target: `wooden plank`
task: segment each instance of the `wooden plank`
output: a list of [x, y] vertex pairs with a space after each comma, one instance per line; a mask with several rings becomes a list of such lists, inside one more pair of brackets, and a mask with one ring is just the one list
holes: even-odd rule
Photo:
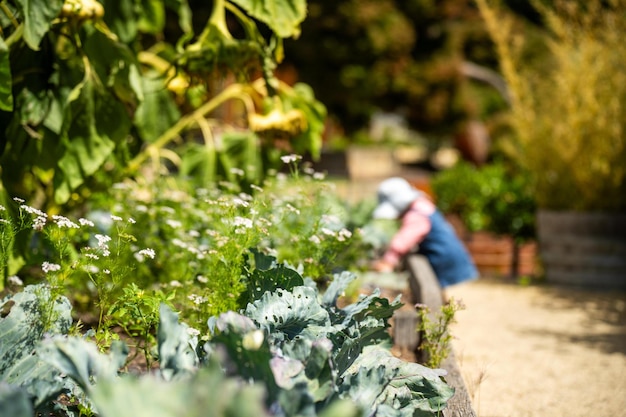
[[[409, 278], [409, 283], [414, 300], [418, 303], [428, 306], [432, 315], [439, 311], [443, 304], [442, 291], [435, 275], [426, 257], [422, 255], [410, 255], [406, 262], [406, 266], [410, 273]], [[443, 362], [442, 367], [448, 373], [445, 378], [446, 382], [455, 389], [455, 393], [448, 403], [447, 407], [443, 412], [443, 417], [477, 417], [477, 416], [472, 406], [470, 397], [454, 354], [453, 348], [450, 353], [447, 359]]]

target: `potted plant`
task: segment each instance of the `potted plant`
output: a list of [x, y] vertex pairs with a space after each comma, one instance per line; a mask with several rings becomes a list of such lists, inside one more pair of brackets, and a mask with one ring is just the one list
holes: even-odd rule
[[457, 232], [463, 240], [481, 273], [503, 273], [516, 279], [521, 274], [534, 274], [535, 203], [526, 177], [511, 170], [509, 165], [498, 160], [478, 167], [466, 162], [460, 162], [451, 168], [438, 173], [431, 179], [431, 187], [439, 208], [447, 215], [459, 218], [459, 223], [451, 219], [453, 224], [462, 223], [457, 228]]
[[538, 37], [532, 39], [530, 27], [523, 28], [508, 15], [488, 4], [488, 0], [477, 0], [478, 5], [497, 48], [500, 66], [508, 85], [511, 104], [509, 118], [512, 134], [509, 149], [523, 168], [530, 173], [538, 208], [537, 227], [541, 256], [548, 280], [553, 282], [626, 288], [626, 215], [626, 81], [626, 46], [621, 36], [626, 29], [626, 22], [623, 18], [624, 1], [607, 2], [593, 1], [588, 3], [566, 2], [558, 3], [552, 8], [536, 4], [544, 25]]

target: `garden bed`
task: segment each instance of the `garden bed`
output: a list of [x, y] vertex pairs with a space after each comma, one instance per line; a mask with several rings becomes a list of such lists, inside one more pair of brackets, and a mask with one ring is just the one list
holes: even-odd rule
[[[438, 312], [443, 304], [442, 293], [437, 280], [427, 259], [421, 255], [411, 255], [406, 262], [406, 271], [401, 273], [368, 273], [363, 276], [364, 288], [366, 292], [376, 287], [381, 289], [381, 296], [393, 300], [400, 294], [404, 306], [395, 312], [390, 329], [394, 342], [392, 353], [403, 360], [417, 362], [423, 362], [423, 354], [418, 350], [421, 335], [418, 329], [419, 317], [414, 304], [421, 304], [427, 306], [431, 312]], [[455, 390], [455, 394], [442, 414], [446, 417], [476, 417], [470, 398], [453, 350], [440, 366], [448, 372], [444, 378]]]

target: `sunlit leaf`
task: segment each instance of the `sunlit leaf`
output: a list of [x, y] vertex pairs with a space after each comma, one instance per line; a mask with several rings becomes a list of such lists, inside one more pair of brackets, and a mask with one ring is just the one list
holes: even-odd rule
[[0, 110], [11, 111], [13, 108], [12, 81], [9, 54], [9, 50], [3, 39], [0, 37]]
[[307, 11], [306, 0], [230, 0], [234, 3], [241, 7], [251, 16], [266, 24], [281, 38], [298, 37], [300, 33], [300, 24], [305, 19]]
[[37, 50], [42, 39], [48, 31], [53, 21], [59, 14], [64, 2], [63, 0], [20, 0], [18, 1], [24, 13], [24, 39], [30, 48]]

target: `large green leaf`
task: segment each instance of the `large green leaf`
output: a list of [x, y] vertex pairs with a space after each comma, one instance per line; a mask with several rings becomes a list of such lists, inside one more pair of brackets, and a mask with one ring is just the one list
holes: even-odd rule
[[167, 382], [152, 375], [146, 375], [140, 378], [125, 377], [102, 381], [93, 387], [91, 395], [100, 417], [222, 417], [226, 416], [249, 417], [263, 417], [269, 415], [264, 405], [264, 391], [261, 386], [248, 384], [236, 379], [226, 378], [218, 366], [213, 365], [207, 369], [202, 369], [190, 379]]
[[42, 39], [48, 31], [53, 21], [59, 14], [64, 2], [63, 0], [17, 0], [24, 13], [24, 32], [23, 36], [25, 41], [29, 47], [35, 50], [39, 50], [39, 45]]
[[306, 0], [230, 0], [234, 3], [242, 8], [251, 16], [267, 25], [281, 38], [298, 37], [300, 33], [300, 24], [305, 19], [307, 12], [307, 7]]
[[34, 411], [29, 397], [25, 390], [9, 385], [3, 382], [0, 382], [0, 416], [23, 417], [32, 417]]
[[9, 111], [13, 109], [12, 80], [9, 55], [9, 49], [4, 41], [0, 36], [0, 110]]
[[280, 289], [273, 293], [266, 292], [262, 298], [247, 306], [245, 315], [256, 321], [263, 328], [267, 329], [271, 332], [279, 331], [284, 333], [291, 339], [308, 327], [313, 325], [328, 326], [330, 322], [328, 312], [322, 307], [317, 299], [317, 291], [309, 287], [302, 286], [293, 288], [291, 292]]
[[64, 297], [52, 299], [49, 289], [45, 285], [28, 286], [21, 292], [6, 298], [0, 303], [0, 307], [5, 313], [0, 320], [0, 380], [17, 387], [22, 387], [33, 399], [36, 407], [40, 405], [46, 400], [58, 394], [64, 385], [53, 368], [41, 360], [39, 356], [34, 354], [37, 346], [45, 335], [63, 334], [67, 332], [71, 324], [71, 306], [68, 299]]
[[188, 326], [184, 323], [180, 323], [178, 319], [178, 314], [174, 312], [164, 304], [161, 304], [159, 311], [160, 317], [160, 322], [158, 330], [159, 359], [161, 372], [165, 379], [169, 380], [178, 375], [183, 375], [192, 373], [196, 370], [199, 363], [199, 359], [196, 353], [197, 339], [190, 334]]
[[69, 199], [71, 192], [83, 183], [85, 179], [95, 173], [109, 157], [115, 147], [128, 133], [130, 129], [130, 119], [125, 107], [107, 91], [101, 88], [96, 88], [94, 80], [90, 77], [74, 89], [70, 95], [69, 110], [66, 114], [62, 136], [62, 145], [64, 149], [64, 153], [58, 163], [59, 170], [55, 175], [55, 201], [60, 204], [65, 202]]
[[154, 141], [177, 122], [180, 118], [180, 112], [170, 92], [164, 86], [164, 79], [158, 72], [148, 72], [142, 79], [142, 89], [144, 93], [144, 98], [134, 115], [134, 122], [143, 140], [149, 143]]

